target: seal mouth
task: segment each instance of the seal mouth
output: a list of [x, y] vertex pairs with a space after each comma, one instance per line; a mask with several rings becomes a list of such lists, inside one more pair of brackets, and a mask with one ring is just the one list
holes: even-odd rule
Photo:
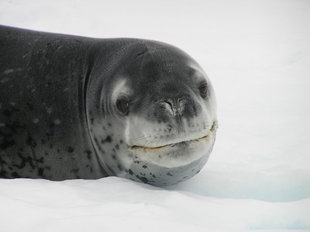
[[214, 133], [214, 132], [217, 128], [217, 123], [218, 122], [214, 121], [211, 128], [207, 134], [201, 137], [194, 139], [183, 141], [177, 143], [173, 143], [162, 145], [163, 146], [154, 147], [136, 146], [136, 145], [128, 147], [132, 150], [136, 150], [136, 151], [140, 150], [149, 151], [156, 151], [164, 148], [171, 147], [180, 146], [185, 145], [192, 142], [200, 142], [208, 139], [209, 136]]

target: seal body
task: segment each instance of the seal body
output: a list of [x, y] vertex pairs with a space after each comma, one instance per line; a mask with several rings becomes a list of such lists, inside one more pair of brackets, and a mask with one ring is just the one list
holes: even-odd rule
[[77, 178], [98, 178], [106, 175], [98, 163], [93, 147], [89, 138], [85, 113], [84, 89], [87, 75], [87, 51], [89, 44], [88, 40], [82, 38], [36, 32], [6, 27], [0, 27], [0, 45], [1, 49], [0, 62], [0, 176], [9, 178], [18, 177], [44, 178], [58, 180]]
[[23, 177], [59, 180], [79, 178], [92, 179], [115, 175], [155, 185], [164, 185], [173, 184], [189, 178], [199, 172], [207, 161], [215, 140], [216, 122], [216, 110], [213, 90], [210, 82], [198, 64], [184, 52], [172, 46], [158, 42], [134, 39], [97, 39], [38, 32], [1, 26], [0, 32], [0, 177], [11, 178]]

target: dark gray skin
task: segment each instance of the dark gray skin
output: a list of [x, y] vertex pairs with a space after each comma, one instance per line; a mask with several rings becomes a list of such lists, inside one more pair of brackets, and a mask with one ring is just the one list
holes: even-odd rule
[[189, 178], [198, 173], [207, 161], [215, 141], [216, 121], [216, 108], [213, 89], [209, 80], [196, 62], [182, 51], [170, 45], [153, 41], [133, 39], [97, 39], [38, 32], [1, 26], [0, 28], [0, 177], [7, 178], [27, 177], [60, 180], [80, 178], [87, 179], [94, 179], [112, 175], [120, 176], [142, 182], [160, 186], [174, 184]]

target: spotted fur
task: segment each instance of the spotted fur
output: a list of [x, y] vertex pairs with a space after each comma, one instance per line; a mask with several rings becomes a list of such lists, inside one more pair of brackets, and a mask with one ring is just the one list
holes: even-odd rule
[[[189, 178], [198, 173], [207, 161], [215, 140], [216, 122], [216, 107], [212, 85], [200, 66], [190, 57], [182, 51], [172, 46], [159, 42], [134, 39], [96, 39], [39, 32], [0, 26], [0, 177], [7, 178], [27, 177], [60, 180], [80, 178], [87, 179], [94, 179], [112, 175], [122, 176], [137, 181], [157, 185], [174, 184]], [[121, 114], [115, 102], [121, 97], [128, 99], [128, 112]]]

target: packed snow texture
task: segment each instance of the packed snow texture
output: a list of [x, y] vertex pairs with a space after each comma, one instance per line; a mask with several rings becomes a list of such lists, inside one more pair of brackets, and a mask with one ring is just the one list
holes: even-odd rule
[[205, 1], [166, 1], [162, 0], [102, 1], [61, 0], [45, 1], [0, 0], [0, 24], [45, 31], [104, 38], [119, 37], [133, 37], [164, 41], [183, 49], [201, 64], [213, 83], [217, 98], [219, 127], [215, 146], [208, 163], [201, 173], [186, 182], [165, 188], [159, 188], [115, 177], [104, 178], [99, 180], [74, 180], [59, 182], [23, 179], [11, 180], [0, 180], [0, 232], [31, 231], [165, 231], [232, 231], [255, 230], [281, 231], [310, 230], [310, 30], [310, 0], [287, 0], [227, 1], [223, 0]]

